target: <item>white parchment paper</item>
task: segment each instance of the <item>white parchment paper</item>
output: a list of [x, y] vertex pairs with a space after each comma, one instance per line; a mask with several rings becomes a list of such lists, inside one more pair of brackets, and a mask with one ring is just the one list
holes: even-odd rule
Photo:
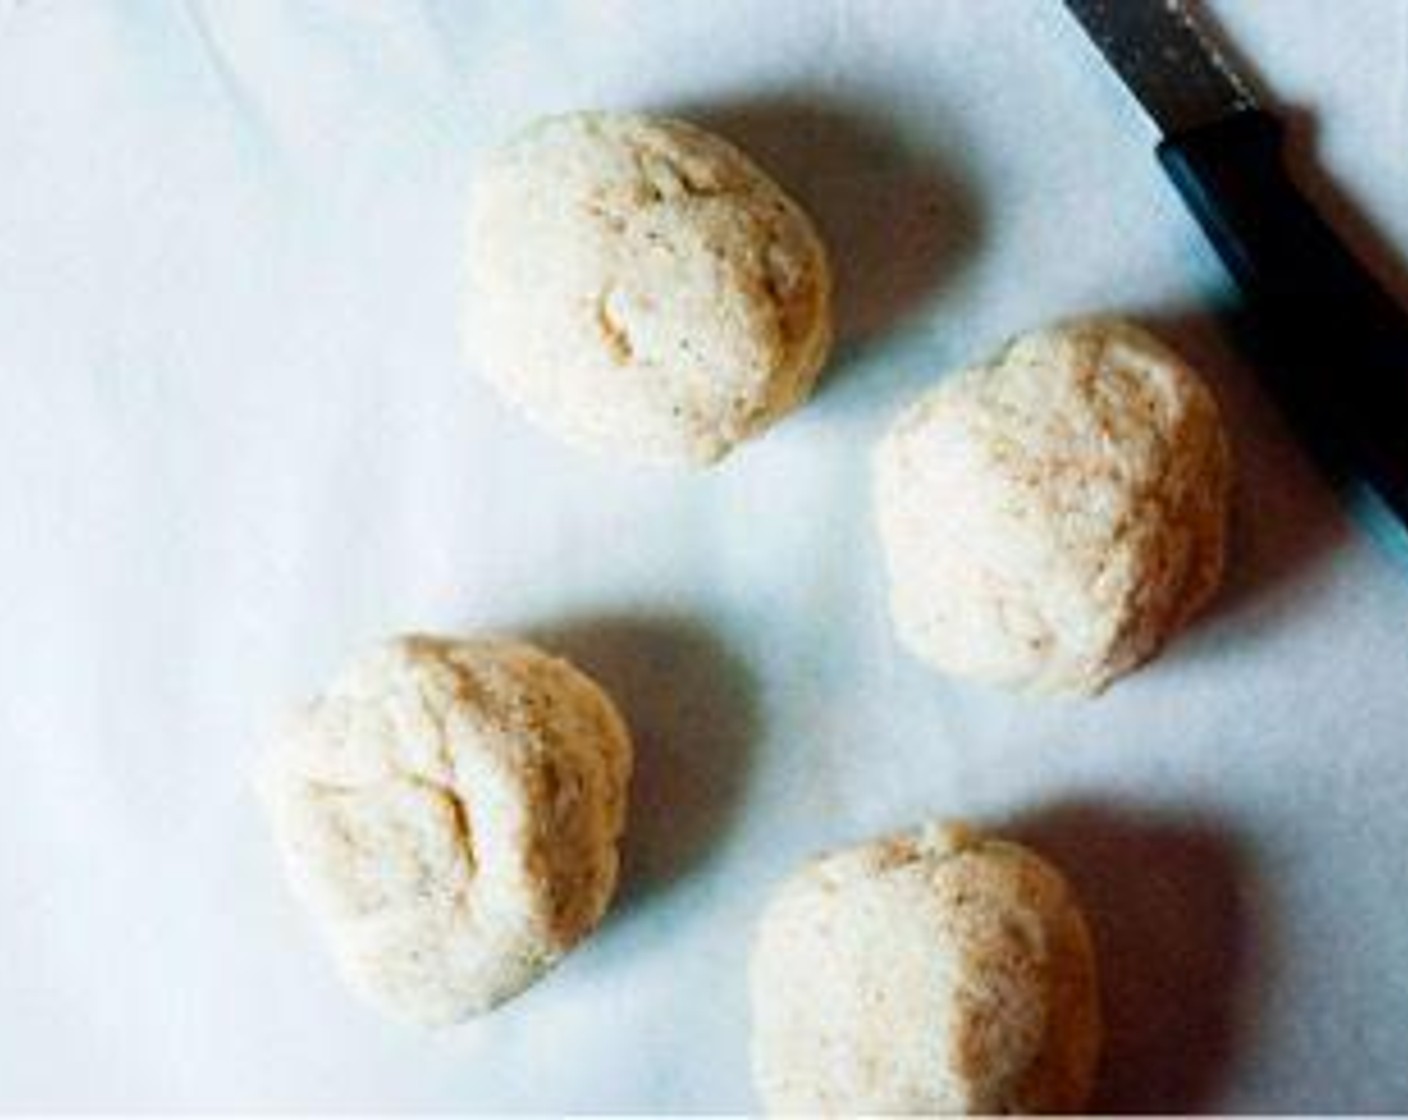
[[[1267, 408], [1212, 312], [1224, 295], [1219, 271], [1151, 160], [1152, 132], [1052, 0], [718, 0], [707, 2], [171, 3], [29, 0], [0, 6], [0, 1107], [748, 1110], [745, 965], [750, 928], [770, 886], [807, 854], [934, 814], [962, 814], [1030, 836], [1066, 867], [1090, 903], [1105, 966], [1111, 1036], [1099, 1104], [1112, 1109], [1405, 1109], [1408, 1093], [1408, 582], [1349, 521]], [[605, 928], [546, 981], [491, 1019], [435, 1035], [386, 1023], [347, 996], [280, 880], [246, 774], [279, 709], [320, 686], [348, 655], [394, 630], [521, 628], [576, 656], [619, 694], [641, 751], [625, 889]], [[928, 676], [889, 637], [866, 496], [868, 451], [894, 409], [942, 373], [1047, 317], [1105, 307], [1143, 314], [1206, 369], [1229, 413], [1241, 467], [1231, 583], [1211, 614], [1155, 664], [1093, 704], [1022, 702]], [[844, 340], [813, 404], [711, 474], [681, 477], [623, 470], [562, 450], [521, 423], [473, 375], [456, 334], [463, 196], [478, 152], [537, 113], [584, 106], [661, 108], [689, 114], [744, 143], [815, 211], [836, 251]], [[1318, 149], [1359, 242], [1390, 264], [1408, 250], [1408, 10], [1402, 0], [1243, 0], [1216, 5], [1228, 30], [1286, 101], [1315, 110]]]

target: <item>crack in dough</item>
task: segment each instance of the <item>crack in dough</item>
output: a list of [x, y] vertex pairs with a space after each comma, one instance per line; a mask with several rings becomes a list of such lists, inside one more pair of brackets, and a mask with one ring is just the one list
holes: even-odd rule
[[614, 289], [608, 288], [597, 299], [597, 318], [603, 339], [614, 362], [618, 365], [627, 365], [634, 359], [634, 348], [628, 328], [613, 313], [610, 301]]

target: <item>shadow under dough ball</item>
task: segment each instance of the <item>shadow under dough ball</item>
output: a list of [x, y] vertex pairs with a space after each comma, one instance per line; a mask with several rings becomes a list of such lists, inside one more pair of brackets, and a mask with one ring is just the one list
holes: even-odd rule
[[1116, 319], [1086, 319], [1019, 336], [989, 363], [952, 374], [898, 416], [875, 457], [874, 499], [888, 574], [892, 620], [903, 644], [931, 666], [954, 675], [1035, 693], [1093, 694], [1152, 656], [1214, 595], [1223, 569], [1231, 459], [1218, 409], [1203, 381], [1180, 357], [1144, 330]]
[[429, 1024], [452, 1022], [487, 1010], [527, 988], [599, 922], [614, 892], [632, 754], [628, 731], [607, 694], [575, 667], [524, 642], [497, 639], [462, 641], [417, 636], [392, 640], [359, 659], [321, 696], [296, 714], [266, 760], [258, 780], [292, 886], [318, 922], [346, 980], [375, 1006], [396, 1017]]
[[771, 425], [808, 397], [831, 345], [830, 270], [818, 233], [800, 207], [738, 149], [703, 129], [669, 118], [583, 112], [540, 120], [488, 159], [477, 177], [470, 204], [467, 334], [471, 360], [495, 387], [539, 425], [575, 445], [634, 462], [704, 466]]
[[772, 1113], [846, 1114], [981, 1114], [1079, 1111], [1088, 1099], [1100, 1043], [1100, 1015], [1093, 950], [1084, 918], [1066, 881], [1052, 866], [1021, 845], [981, 836], [960, 825], [934, 825], [814, 860], [785, 883], [762, 916], [751, 960], [753, 1065], [760, 1096]]

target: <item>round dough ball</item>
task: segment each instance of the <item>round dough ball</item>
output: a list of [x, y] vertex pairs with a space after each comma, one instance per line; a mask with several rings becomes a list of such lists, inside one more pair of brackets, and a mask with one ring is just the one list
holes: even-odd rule
[[341, 970], [355, 989], [390, 1015], [428, 1024], [446, 1023], [488, 1010], [529, 986], [599, 922], [614, 889], [631, 759], [629, 733], [607, 695], [575, 667], [524, 643], [505, 640], [456, 641], [418, 636], [395, 639], [354, 663], [325, 694], [296, 715], [268, 759], [260, 783], [291, 882], [323, 927]]
[[753, 1064], [761, 1096], [770, 1112], [848, 1114], [1056, 1112], [1081, 1110], [1087, 1100], [1099, 1049], [1100, 1019], [1094, 960], [1087, 927], [1066, 880], [1051, 866], [1021, 845], [977, 836], [963, 826], [934, 826], [815, 860], [786, 883], [764, 914], [752, 954]]
[[492, 383], [541, 425], [574, 444], [642, 463], [707, 465], [805, 400], [824, 361], [831, 338], [829, 266], [819, 236], [797, 204], [735, 147], [682, 121], [626, 114], [580, 113], [541, 120], [507, 145], [480, 174], [471, 202], [469, 323], [473, 358]]
[[876, 455], [875, 500], [889, 578], [891, 613], [903, 644], [934, 667], [956, 675], [1037, 693], [1093, 694], [1152, 655], [1212, 597], [1222, 575], [1230, 470], [1229, 455], [1216, 403], [1198, 376], [1174, 353], [1139, 327], [1116, 320], [1091, 318], [1018, 337], [989, 364], [952, 375], [899, 416]]

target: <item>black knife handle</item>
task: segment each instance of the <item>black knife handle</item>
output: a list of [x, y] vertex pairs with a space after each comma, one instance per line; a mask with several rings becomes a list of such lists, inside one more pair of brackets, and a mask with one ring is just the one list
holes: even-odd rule
[[1283, 126], [1261, 110], [1248, 110], [1165, 139], [1158, 149], [1159, 159], [1244, 294], [1255, 339], [1267, 358], [1263, 380], [1310, 442], [1337, 469], [1359, 476], [1408, 526], [1408, 314], [1351, 253], [1293, 183], [1283, 160]]

